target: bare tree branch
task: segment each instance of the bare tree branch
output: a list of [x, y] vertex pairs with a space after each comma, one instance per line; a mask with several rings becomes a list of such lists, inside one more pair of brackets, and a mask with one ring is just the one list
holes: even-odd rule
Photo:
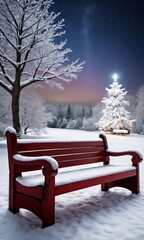
[[4, 66], [4, 64], [3, 66], [1, 62], [0, 65], [2, 72], [0, 72], [0, 76], [1, 75], [9, 82], [7, 83], [11, 83], [9, 84], [13, 86], [13, 82], [12, 79], [7, 72]]
[[5, 4], [9, 13], [11, 16], [16, 26], [17, 28], [18, 26], [18, 24], [14, 15], [10, 8], [8, 2], [7, 4], [7, 0], [5, 0]]
[[12, 94], [12, 88], [9, 87], [11, 86], [9, 86], [2, 81], [0, 79], [0, 86], [4, 89], [11, 94]]
[[8, 36], [7, 36], [2, 28], [0, 28], [0, 31], [5, 38], [8, 43], [16, 50], [17, 50], [17, 47], [12, 43], [14, 42], [11, 42]]

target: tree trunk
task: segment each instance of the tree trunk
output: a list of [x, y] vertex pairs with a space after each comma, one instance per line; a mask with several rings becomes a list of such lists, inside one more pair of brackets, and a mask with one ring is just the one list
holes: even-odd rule
[[17, 94], [13, 94], [12, 99], [12, 114], [13, 126], [16, 131], [18, 137], [20, 137], [21, 133], [20, 135], [21, 131], [20, 121], [19, 112], [19, 99], [20, 95], [18, 92]]
[[[17, 137], [20, 137], [21, 135], [20, 117], [19, 114], [19, 107], [20, 91], [21, 91], [20, 88], [21, 73], [20, 66], [18, 66], [16, 70], [15, 76], [15, 80], [13, 88], [12, 97], [12, 112], [13, 126], [16, 131], [17, 135]], [[17, 60], [15, 61], [20, 62], [21, 60], [21, 56], [19, 52], [17, 52]]]

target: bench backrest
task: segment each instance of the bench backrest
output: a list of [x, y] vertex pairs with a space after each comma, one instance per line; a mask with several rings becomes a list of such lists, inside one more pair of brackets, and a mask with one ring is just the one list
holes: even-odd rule
[[[108, 148], [106, 136], [102, 134], [99, 135], [100, 139], [99, 140], [89, 141], [59, 141], [35, 142], [22, 142], [21, 140], [17, 140], [16, 134], [14, 130], [12, 132], [11, 130], [12, 128], [6, 130], [7, 146], [8, 150], [9, 164], [11, 171], [14, 171], [13, 156], [15, 154], [20, 154], [24, 156], [51, 156], [57, 160], [60, 168], [62, 167], [66, 167], [85, 164], [89, 164], [94, 163], [103, 162], [105, 165], [109, 163], [109, 158], [106, 153], [106, 149]], [[27, 168], [22, 168], [24, 169], [19, 168], [19, 171], [27, 171]], [[36, 167], [32, 166], [32, 169], [39, 169]], [[17, 168], [17, 172], [18, 174], [18, 170]]]

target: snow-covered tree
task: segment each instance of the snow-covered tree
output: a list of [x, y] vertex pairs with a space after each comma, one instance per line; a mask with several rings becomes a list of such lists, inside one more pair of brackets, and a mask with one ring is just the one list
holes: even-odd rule
[[81, 117], [82, 119], [85, 118], [86, 113], [85, 115], [85, 108], [83, 104], [82, 109]]
[[83, 124], [82, 129], [86, 130], [95, 131], [93, 130], [98, 130], [98, 125], [97, 127], [96, 122], [98, 122], [102, 114], [101, 114], [103, 107], [101, 102], [99, 103], [98, 103], [92, 108], [91, 104], [89, 107], [91, 107], [87, 110], [89, 110], [88, 113], [88, 117], [83, 119]]
[[109, 132], [113, 132], [114, 129], [119, 130], [127, 130], [129, 133], [132, 128], [132, 123], [131, 116], [130, 112], [127, 111], [125, 107], [130, 104], [129, 103], [129, 102], [125, 100], [125, 97], [127, 93], [124, 88], [120, 88], [123, 86], [117, 82], [117, 75], [115, 74], [113, 78], [114, 78], [113, 82], [114, 83], [110, 84], [110, 88], [106, 88], [107, 94], [108, 96], [103, 98], [101, 102], [105, 104], [105, 108], [102, 112], [103, 115], [98, 123], [99, 129], [102, 130]]
[[64, 115], [62, 108], [62, 106], [63, 105], [59, 104], [57, 114], [57, 126], [58, 128], [61, 127], [63, 121]]
[[135, 119], [136, 117], [136, 96], [135, 95], [131, 95], [127, 94], [125, 99], [129, 102], [129, 106], [128, 104], [127, 109], [131, 114], [132, 119]]
[[43, 128], [47, 126], [47, 116], [45, 110], [45, 106], [43, 100], [39, 97], [38, 97], [36, 93], [27, 94], [29, 93], [24, 91], [23, 91], [20, 98], [20, 115], [21, 127], [25, 135], [28, 131], [30, 127], [31, 128], [38, 130]]
[[92, 118], [84, 118], [83, 120], [81, 129], [84, 130], [92, 131], [97, 130], [97, 128], [95, 124], [94, 118], [90, 117]]
[[67, 108], [66, 119], [68, 121], [70, 121], [72, 118], [72, 114], [73, 116], [71, 105], [69, 104]]
[[62, 87], [58, 80], [69, 81], [76, 78], [78, 72], [82, 70], [84, 63], [80, 63], [79, 60], [69, 63], [68, 55], [72, 50], [66, 47], [66, 41], [59, 41], [58, 37], [62, 36], [66, 32], [62, 31], [64, 24], [64, 20], [56, 21], [56, 18], [60, 15], [50, 11], [53, 4], [53, 0], [1, 0], [0, 3], [0, 44], [1, 42], [0, 51], [0, 86], [8, 92], [11, 96], [12, 100], [11, 104], [12, 112], [13, 126], [19, 135], [21, 129], [19, 111], [19, 101], [21, 92], [23, 89], [31, 84], [40, 84], [44, 82], [52, 86]]
[[141, 133], [143, 132], [144, 134], [144, 84], [143, 84], [138, 91], [136, 102], [137, 106], [136, 104], [136, 120], [137, 118], [136, 125], [136, 129], [137, 133]]
[[9, 94], [4, 90], [1, 87], [0, 89], [0, 135], [3, 135], [4, 133], [5, 128], [9, 125], [11, 125], [12, 122], [11, 113], [10, 101], [11, 101]]
[[92, 117], [93, 115], [92, 105], [90, 104], [89, 103], [89, 108], [88, 117]]
[[55, 116], [52, 112], [48, 112], [46, 115], [47, 119], [47, 127], [56, 128], [57, 126], [57, 119], [56, 114]]

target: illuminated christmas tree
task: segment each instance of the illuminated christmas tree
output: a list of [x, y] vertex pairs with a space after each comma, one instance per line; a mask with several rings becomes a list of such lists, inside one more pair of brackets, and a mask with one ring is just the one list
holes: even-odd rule
[[107, 97], [104, 97], [101, 102], [105, 104], [105, 109], [102, 111], [103, 115], [99, 122], [98, 123], [99, 129], [108, 132], [120, 132], [124, 131], [129, 133], [132, 128], [132, 124], [131, 115], [125, 108], [128, 104], [129, 106], [129, 102], [125, 100], [125, 96], [127, 93], [124, 88], [120, 88], [122, 87], [122, 85], [118, 83], [117, 78], [118, 80], [118, 76], [119, 75], [115, 74], [113, 76], [113, 82], [114, 83], [110, 84], [110, 88], [106, 88], [107, 93]]

